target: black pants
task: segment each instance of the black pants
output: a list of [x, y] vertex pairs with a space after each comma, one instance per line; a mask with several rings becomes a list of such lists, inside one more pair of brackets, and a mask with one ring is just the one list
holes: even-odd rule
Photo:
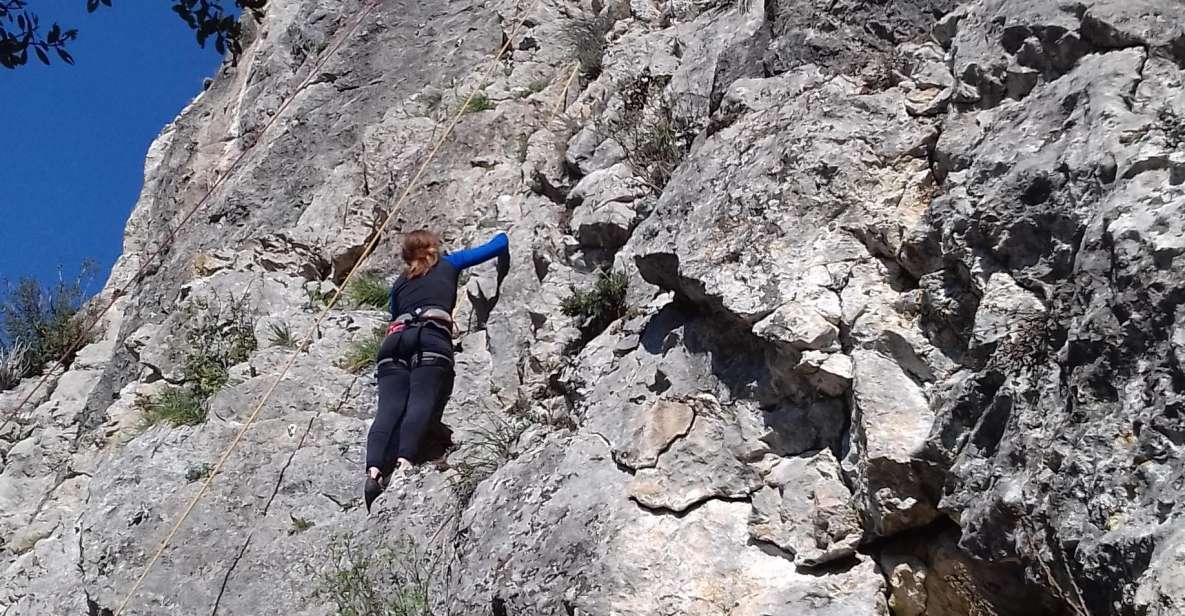
[[[366, 468], [377, 467], [385, 474], [390, 473], [398, 457], [418, 462], [417, 456], [425, 435], [433, 425], [439, 423], [453, 386], [452, 341], [446, 334], [430, 326], [412, 328], [386, 337], [379, 352], [378, 385], [378, 409], [367, 438]], [[434, 354], [420, 358], [420, 349]], [[389, 358], [396, 361], [382, 362]]]

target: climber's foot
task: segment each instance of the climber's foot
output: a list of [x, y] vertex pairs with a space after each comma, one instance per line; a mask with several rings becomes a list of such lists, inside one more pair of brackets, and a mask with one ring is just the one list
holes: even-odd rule
[[371, 505], [386, 488], [386, 483], [378, 469], [371, 467], [368, 471], [367, 477], [364, 486], [364, 498], [368, 513], [371, 511]]
[[404, 458], [399, 458], [397, 461], [396, 469], [401, 475], [405, 475], [414, 470], [414, 465], [411, 461]]

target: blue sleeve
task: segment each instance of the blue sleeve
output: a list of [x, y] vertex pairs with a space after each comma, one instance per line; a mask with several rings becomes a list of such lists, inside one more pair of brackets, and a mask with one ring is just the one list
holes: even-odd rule
[[499, 233], [489, 241], [482, 245], [446, 255], [443, 258], [460, 271], [467, 268], [484, 262], [503, 254], [508, 253], [509, 242], [505, 233]]
[[395, 286], [396, 285], [392, 284], [389, 293], [389, 310], [391, 314], [391, 319], [394, 320], [398, 316], [396, 299]]

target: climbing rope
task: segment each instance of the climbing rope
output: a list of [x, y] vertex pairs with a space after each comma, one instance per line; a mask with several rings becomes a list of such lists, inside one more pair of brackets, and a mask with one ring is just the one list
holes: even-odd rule
[[65, 366], [66, 361], [89, 336], [101, 320], [120, 298], [127, 294], [132, 285], [136, 284], [156, 260], [176, 238], [180, 230], [205, 206], [212, 196], [239, 168], [242, 161], [259, 143], [264, 142], [263, 137], [281, 117], [295, 98], [321, 75], [321, 69], [331, 56], [337, 52], [344, 41], [353, 34], [377, 4], [376, 0], [359, 13], [352, 24], [323, 53], [305, 78], [281, 104], [260, 132], [260, 138], [244, 149], [231, 162], [226, 172], [217, 179], [192, 208], [187, 211], [179, 223], [168, 232], [166, 236], [148, 256], [123, 288], [112, 291], [110, 298], [101, 309], [93, 313], [80, 332], [70, 341], [62, 354], [43, 374], [5, 420], [5, 426], [14, 421], [19, 422], [20, 411], [33, 397], [54, 373]]
[[[230, 456], [238, 446], [247, 432], [257, 419], [265, 405], [294, 364], [298, 356], [305, 351], [322, 322], [334, 307], [351, 280], [377, 245], [389, 224], [400, 210], [443, 145], [458, 124], [472, 100], [484, 84], [491, 76], [535, 5], [540, 0], [535, 0], [522, 15], [496, 54], [489, 67], [452, 118], [442, 136], [438, 139], [421, 165], [364, 248], [363, 252], [303, 338], [299, 347], [295, 349], [277, 376], [253, 410], [230, 444], [224, 451], [198, 491], [193, 497], [169, 532], [162, 541], [139, 577], [125, 596], [113, 616], [121, 616], [133, 597], [200, 500], [208, 490]], [[363, 14], [369, 13], [373, 3]]]

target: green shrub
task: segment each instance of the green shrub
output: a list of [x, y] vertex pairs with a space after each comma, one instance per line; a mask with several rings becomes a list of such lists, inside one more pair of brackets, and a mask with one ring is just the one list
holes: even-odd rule
[[386, 327], [380, 327], [368, 336], [354, 343], [348, 350], [346, 356], [337, 362], [339, 367], [354, 373], [358, 373], [374, 365], [386, 331]]
[[585, 342], [600, 333], [614, 321], [625, 315], [627, 309], [626, 294], [628, 287], [628, 278], [624, 272], [614, 272], [607, 270], [602, 270], [591, 288], [586, 290], [573, 289], [572, 295], [562, 299], [561, 310], [565, 315], [580, 319]]
[[6, 289], [0, 305], [0, 343], [10, 346], [20, 344], [24, 350], [22, 354], [23, 376], [29, 376], [44, 366], [61, 359], [69, 365], [78, 349], [89, 341], [84, 335], [82, 320], [76, 317], [81, 307], [86, 285], [93, 278], [94, 264], [88, 261], [83, 264], [79, 275], [71, 281], [61, 276], [55, 284], [44, 286], [34, 278], [26, 277]]
[[386, 540], [379, 540], [377, 547], [346, 533], [337, 535], [331, 540], [325, 556], [328, 563], [316, 578], [315, 595], [334, 604], [337, 616], [433, 616], [433, 597], [439, 605], [448, 602], [449, 574], [443, 562], [443, 549], [422, 549], [406, 536], [395, 541], [393, 545]]
[[137, 400], [136, 404], [142, 412], [144, 423], [149, 426], [165, 423], [174, 426], [201, 424], [205, 419], [207, 414], [204, 402], [191, 388], [170, 386], [154, 397], [143, 397]]
[[462, 112], [466, 114], [495, 109], [496, 105], [484, 92], [475, 92], [467, 101], [464, 105]]
[[359, 273], [352, 278], [347, 289], [347, 297], [357, 306], [383, 309], [387, 307], [389, 300], [390, 285], [384, 278], [374, 273]]
[[186, 353], [181, 363], [181, 385], [168, 387], [155, 397], [136, 400], [146, 424], [150, 426], [164, 422], [175, 426], [200, 424], [207, 418], [207, 400], [225, 386], [230, 380], [229, 368], [247, 360], [256, 347], [250, 308], [245, 298], [236, 299], [232, 296], [228, 301], [197, 299], [182, 310], [187, 328], [185, 335]]
[[229, 381], [229, 368], [246, 360], [257, 347], [250, 308], [245, 298], [236, 299], [232, 295], [226, 303], [216, 298], [213, 303], [203, 299], [196, 300], [185, 311], [189, 328], [186, 334], [187, 350], [182, 367], [182, 379], [192, 388], [195, 395], [203, 401], [224, 387]]

